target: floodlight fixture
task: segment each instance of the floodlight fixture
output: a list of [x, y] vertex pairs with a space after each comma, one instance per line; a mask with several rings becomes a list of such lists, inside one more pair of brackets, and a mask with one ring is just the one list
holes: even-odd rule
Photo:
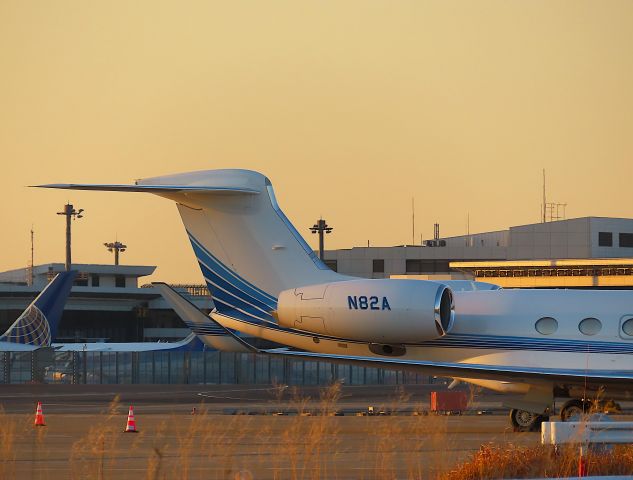
[[103, 244], [108, 250], [110, 253], [114, 252], [114, 255], [115, 265], [119, 265], [119, 253], [121, 252], [125, 252], [127, 248], [127, 246], [117, 240], [118, 241]]
[[82, 212], [84, 212], [84, 209], [75, 210], [74, 206], [69, 203], [64, 206], [63, 211], [56, 213], [59, 215], [64, 215], [66, 218], [66, 259], [65, 268], [68, 272], [71, 268], [72, 263], [71, 258], [71, 219], [75, 220], [78, 218], [83, 218]]
[[333, 227], [328, 226], [326, 220], [320, 218], [313, 226], [309, 228], [312, 234], [319, 234], [319, 257], [322, 261], [324, 258], [324, 233], [330, 234], [333, 230]]

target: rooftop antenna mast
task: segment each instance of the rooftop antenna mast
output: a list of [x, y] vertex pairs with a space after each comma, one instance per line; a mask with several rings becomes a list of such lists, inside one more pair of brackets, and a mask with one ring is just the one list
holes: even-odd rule
[[415, 210], [414, 197], [412, 197], [412, 245], [415, 245]]
[[547, 206], [546, 197], [546, 190], [545, 169], [543, 169], [543, 193], [542, 214], [542, 223], [546, 223], [546, 210]]
[[469, 212], [467, 212], [467, 220], [466, 231], [467, 229], [466, 236], [466, 246], [471, 246], [470, 231], [470, 219]]
[[567, 204], [565, 203], [549, 202], [548, 204], [546, 197], [546, 192], [545, 169], [543, 169], [543, 192], [542, 219], [542, 223], [563, 220], [566, 218], [566, 208]]

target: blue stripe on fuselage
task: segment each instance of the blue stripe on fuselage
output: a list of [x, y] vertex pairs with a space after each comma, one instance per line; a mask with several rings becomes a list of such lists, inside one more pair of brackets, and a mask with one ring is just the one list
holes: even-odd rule
[[471, 334], [461, 334], [453, 333], [439, 339], [423, 342], [424, 346], [456, 348], [470, 348], [516, 350], [554, 351], [588, 353], [617, 353], [628, 354], [633, 353], [633, 343], [573, 340], [567, 339], [544, 339], [529, 337], [498, 336]]

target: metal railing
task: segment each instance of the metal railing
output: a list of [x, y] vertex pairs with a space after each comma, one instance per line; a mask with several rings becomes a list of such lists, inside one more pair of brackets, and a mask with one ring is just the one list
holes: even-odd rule
[[374, 368], [279, 357], [268, 355], [211, 351], [201, 352], [156, 351], [152, 352], [55, 352], [48, 348], [30, 352], [0, 352], [0, 384], [44, 383], [53, 384], [264, 384], [281, 383], [289, 385], [326, 385], [338, 380], [350, 385], [421, 384], [433, 383], [432, 377], [408, 372], [393, 371]]
[[[180, 291], [185, 291], [188, 295], [193, 296], [209, 296], [210, 294], [208, 289], [206, 285], [202, 284], [170, 284], [169, 286], [174, 289]], [[151, 284], [145, 284], [140, 287], [143, 288], [152, 288], [155, 287]]]

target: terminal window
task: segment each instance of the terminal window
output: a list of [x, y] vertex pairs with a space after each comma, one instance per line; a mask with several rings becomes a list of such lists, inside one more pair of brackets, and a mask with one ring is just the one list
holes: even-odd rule
[[422, 273], [426, 274], [439, 273], [444, 273], [450, 270], [448, 260], [433, 260], [411, 259], [406, 259], [406, 273]]
[[600, 246], [604, 246], [609, 247], [613, 246], [613, 236], [612, 232], [599, 232], [598, 241], [598, 245]]
[[384, 273], [384, 259], [373, 259], [373, 273]]
[[417, 259], [407, 259], [406, 262], [406, 273], [419, 273], [421, 270], [421, 261]]
[[94, 274], [92, 275], [91, 276], [91, 283], [93, 287], [99, 287], [100, 283], [100, 279], [99, 275]]
[[116, 275], [115, 278], [115, 287], [124, 288], [125, 288], [125, 276], [123, 275]]
[[620, 247], [633, 248], [633, 233], [620, 233], [619, 236], [619, 245]]

